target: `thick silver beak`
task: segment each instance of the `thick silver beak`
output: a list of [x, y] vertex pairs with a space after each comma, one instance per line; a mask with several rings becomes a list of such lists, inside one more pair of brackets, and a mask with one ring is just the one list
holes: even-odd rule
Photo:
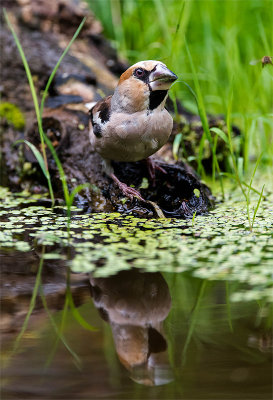
[[170, 71], [166, 66], [162, 64], [158, 64], [155, 70], [151, 72], [151, 73], [149, 77], [149, 83], [151, 90], [168, 90], [173, 82], [178, 79], [177, 75]]

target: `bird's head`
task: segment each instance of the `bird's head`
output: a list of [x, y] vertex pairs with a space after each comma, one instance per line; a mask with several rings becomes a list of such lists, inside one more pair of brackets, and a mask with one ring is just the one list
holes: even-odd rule
[[159, 61], [151, 60], [139, 62], [127, 69], [121, 76], [113, 98], [116, 107], [120, 108], [128, 112], [133, 112], [145, 110], [153, 110], [160, 106], [160, 107], [164, 108], [165, 103], [170, 85], [178, 78], [173, 72], [168, 69], [166, 65]]

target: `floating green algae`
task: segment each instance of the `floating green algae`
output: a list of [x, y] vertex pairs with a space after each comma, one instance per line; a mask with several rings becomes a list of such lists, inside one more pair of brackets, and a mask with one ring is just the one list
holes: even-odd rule
[[[2, 250], [13, 248], [20, 251], [29, 251], [41, 245], [46, 245], [47, 260], [64, 260], [73, 272], [91, 273], [97, 277], [105, 277], [115, 274], [119, 271], [134, 267], [150, 272], [170, 272], [177, 273], [186, 272], [196, 277], [209, 280], [224, 280], [241, 282], [246, 288], [245, 299], [272, 298], [273, 234], [273, 206], [269, 200], [262, 202], [256, 217], [253, 230], [250, 231], [245, 203], [235, 199], [227, 201], [205, 216], [196, 216], [194, 220], [168, 219], [147, 220], [115, 213], [109, 214], [103, 213], [87, 215], [76, 214], [72, 216], [70, 226], [70, 236], [67, 230], [67, 217], [41, 205], [33, 205], [40, 197], [14, 194], [2, 188], [0, 194], [2, 201], [0, 208], [0, 246]], [[241, 299], [243, 293], [234, 293], [233, 300]], [[74, 250], [72, 259], [66, 250], [72, 246]]]

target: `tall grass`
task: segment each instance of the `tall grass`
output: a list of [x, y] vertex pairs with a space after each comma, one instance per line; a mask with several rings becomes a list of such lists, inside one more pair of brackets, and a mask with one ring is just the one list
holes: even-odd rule
[[[273, 69], [271, 65], [263, 68], [261, 62], [254, 66], [249, 63], [254, 59], [260, 59], [265, 55], [273, 56], [272, 18], [272, 2], [265, 0], [244, 0], [238, 1], [224, 0], [220, 2], [216, 0], [189, 1], [185, 0], [132, 0], [128, 1], [116, 0], [88, 0], [91, 8], [102, 22], [106, 34], [113, 42], [121, 56], [126, 58], [132, 63], [146, 59], [157, 59], [166, 63], [180, 78], [189, 90], [185, 90], [185, 85], [177, 84], [172, 89], [171, 98], [177, 97], [185, 107], [199, 115], [203, 126], [204, 134], [199, 145], [199, 150], [195, 157], [198, 163], [198, 170], [205, 179], [205, 172], [202, 164], [205, 142], [208, 141], [212, 156], [212, 172], [213, 182], [218, 176], [223, 199], [225, 195], [223, 179], [224, 175], [234, 180], [245, 198], [250, 231], [252, 230], [257, 211], [264, 196], [263, 192], [264, 186], [258, 190], [253, 187], [253, 183], [258, 164], [260, 169], [266, 169], [273, 181], [273, 127], [272, 116], [273, 88]], [[218, 164], [217, 143], [219, 137], [224, 141], [229, 152], [228, 163], [230, 170], [222, 173]], [[227, 134], [217, 127], [209, 129], [207, 113], [225, 116], [227, 127]], [[254, 210], [252, 219], [250, 215], [250, 190], [259, 194], [259, 199]], [[183, 138], [180, 134], [174, 142], [173, 154], [177, 160], [178, 148], [183, 142]], [[241, 130], [241, 137], [233, 137], [232, 124], [238, 125]], [[115, 24], [118, 19], [120, 23], [119, 34], [116, 34]], [[252, 162], [257, 163], [253, 169]], [[246, 182], [251, 175], [250, 183]]]
[[[17, 336], [12, 349], [11, 355], [14, 355], [18, 350], [25, 333], [28, 327], [30, 318], [35, 308], [37, 302], [38, 294], [39, 294], [44, 308], [48, 316], [50, 322], [56, 334], [56, 341], [45, 365], [45, 368], [50, 364], [53, 358], [59, 342], [61, 341], [73, 358], [77, 367], [80, 369], [81, 365], [81, 360], [68, 343], [63, 334], [63, 331], [68, 308], [69, 306], [75, 318], [84, 328], [92, 331], [97, 330], [90, 325], [83, 319], [78, 311], [75, 306], [72, 295], [69, 280], [67, 283], [65, 302], [63, 312], [63, 318], [60, 327], [56, 324], [55, 320], [50, 311], [47, 304], [46, 297], [43, 290], [42, 279], [42, 273], [44, 262], [45, 250], [45, 246], [42, 246], [40, 260], [32, 295], [27, 313], [19, 333]], [[67, 272], [70, 274], [70, 271]]]
[[14, 38], [16, 44], [24, 66], [29, 84], [30, 90], [32, 95], [33, 103], [36, 115], [41, 143], [42, 157], [36, 148], [32, 144], [27, 143], [34, 154], [47, 180], [48, 184], [49, 191], [52, 202], [54, 205], [54, 197], [50, 175], [48, 170], [48, 166], [46, 152], [45, 143], [45, 135], [43, 131], [42, 124], [41, 112], [33, 80], [32, 76], [25, 54], [21, 45], [18, 37], [8, 17], [6, 10], [4, 8], [4, 16], [10, 30]]
[[[39, 164], [47, 180], [49, 191], [53, 207], [55, 200], [48, 165], [46, 151], [46, 146], [48, 147], [52, 155], [57, 166], [62, 184], [67, 211], [67, 221], [68, 243], [70, 238], [71, 208], [76, 194], [90, 185], [84, 184], [79, 185], [69, 192], [66, 176], [61, 162], [50, 140], [44, 132], [42, 119], [45, 102], [50, 86], [63, 59], [69, 50], [72, 44], [79, 34], [85, 22], [86, 18], [84, 18], [67, 46], [60, 57], [50, 76], [43, 92], [40, 104], [38, 98], [30, 68], [18, 36], [8, 17], [6, 10], [4, 8], [4, 17], [12, 34], [21, 57], [29, 84], [36, 116], [41, 143], [41, 152], [30, 142], [26, 140], [20, 140], [15, 143], [25, 143], [31, 149]], [[21, 330], [14, 343], [13, 353], [17, 351], [22, 338], [28, 326], [30, 317], [34, 309], [39, 291], [43, 305], [49, 317], [51, 323], [57, 335], [57, 340], [53, 351], [48, 360], [47, 365], [52, 359], [59, 340], [61, 340], [64, 345], [74, 358], [76, 364], [80, 369], [80, 360], [76, 353], [71, 348], [62, 334], [64, 321], [59, 329], [47, 306], [46, 298], [45, 298], [41, 282], [41, 276], [44, 258], [45, 248], [43, 245], [41, 258], [31, 299], [29, 308]], [[93, 331], [95, 328], [88, 324], [76, 309], [70, 287], [70, 280], [68, 277], [65, 304], [64, 316], [69, 306], [76, 320], [86, 329]], [[70, 270], [67, 275], [70, 276]]]
[[[262, 152], [261, 166], [273, 167], [272, 119], [273, 67], [269, 66], [262, 68], [261, 63], [254, 66], [249, 64], [251, 60], [260, 58], [265, 55], [272, 55], [272, 2], [265, 0], [244, 0], [238, 1], [224, 0], [220, 2], [216, 0], [190, 1], [167, 0], [132, 0], [128, 1], [114, 0], [88, 0], [91, 8], [102, 22], [106, 33], [118, 50], [120, 55], [128, 59], [131, 63], [146, 59], [158, 59], [164, 62], [192, 87], [196, 87], [197, 79], [202, 99], [202, 109], [208, 113], [225, 115], [228, 107], [228, 94], [233, 80], [232, 122], [240, 127], [242, 132], [241, 141], [243, 168], [245, 172], [250, 172], [249, 162], [258, 158]], [[191, 110], [199, 112], [191, 93], [181, 85], [176, 85], [174, 91], [181, 102]], [[115, 25], [117, 19], [122, 23], [117, 36]], [[185, 37], [188, 44], [188, 52]]]
[[38, 269], [36, 276], [35, 282], [28, 310], [21, 329], [15, 341], [13, 348], [12, 354], [13, 354], [17, 351], [24, 334], [28, 326], [29, 320], [32, 313], [35, 307], [39, 290], [41, 283], [41, 278], [43, 266], [45, 249], [45, 245], [42, 248], [41, 256]]
[[86, 18], [84, 18], [67, 46], [60, 57], [50, 76], [43, 92], [40, 104], [38, 98], [35, 88], [31, 71], [19, 39], [8, 17], [6, 10], [4, 8], [4, 13], [5, 19], [13, 36], [24, 66], [29, 84], [35, 110], [38, 127], [41, 143], [42, 156], [37, 148], [28, 141], [25, 140], [16, 142], [23, 142], [31, 148], [47, 180], [49, 191], [53, 207], [55, 201], [52, 186], [50, 174], [48, 169], [48, 165], [46, 151], [46, 146], [48, 147], [53, 157], [58, 169], [63, 188], [64, 198], [67, 208], [67, 215], [68, 223], [67, 221], [68, 239], [70, 232], [70, 226], [71, 208], [76, 194], [88, 186], [88, 184], [78, 185], [70, 194], [69, 191], [66, 176], [61, 162], [50, 140], [44, 132], [42, 119], [45, 101], [51, 84], [62, 61], [79, 34], [85, 22]]

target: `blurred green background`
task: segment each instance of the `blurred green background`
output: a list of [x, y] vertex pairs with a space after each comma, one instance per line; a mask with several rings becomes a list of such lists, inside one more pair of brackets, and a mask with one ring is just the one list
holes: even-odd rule
[[[231, 110], [231, 122], [238, 125], [242, 131], [242, 153], [244, 161], [245, 171], [253, 170], [250, 161], [255, 161], [262, 153], [262, 165], [270, 167], [272, 175], [273, 146], [272, 139], [273, 126], [272, 121], [273, 65], [266, 65], [263, 69], [261, 61], [251, 66], [252, 60], [260, 60], [265, 55], [272, 56], [272, 36], [273, 2], [265, 0], [187, 0], [88, 0], [91, 9], [102, 23], [105, 34], [116, 48], [120, 57], [132, 63], [146, 59], [156, 59], [162, 61], [196, 91], [194, 80], [194, 67], [200, 88], [206, 113], [226, 115], [229, 106]], [[184, 84], [178, 82], [172, 89], [172, 95], [176, 96], [186, 108], [198, 113], [194, 97]], [[186, 42], [193, 61], [192, 67], [186, 47]]]

